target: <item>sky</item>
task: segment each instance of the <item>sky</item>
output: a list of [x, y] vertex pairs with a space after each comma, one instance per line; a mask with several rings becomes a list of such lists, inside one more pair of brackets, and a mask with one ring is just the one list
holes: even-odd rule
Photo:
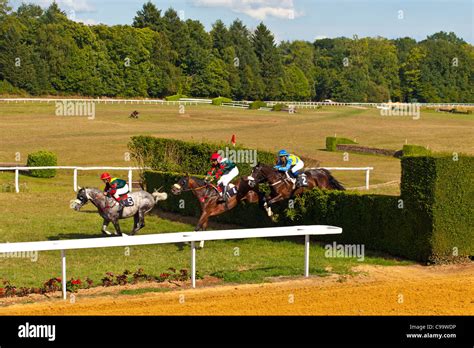
[[[411, 37], [417, 40], [423, 40], [427, 36], [439, 31], [454, 32], [469, 43], [474, 44], [474, 0], [174, 0], [154, 0], [153, 3], [164, 13], [167, 8], [172, 7], [185, 19], [189, 18], [201, 21], [208, 31], [218, 18], [228, 25], [238, 18], [249, 28], [254, 29], [262, 20], [273, 33], [277, 42], [284, 40], [300, 40], [313, 41], [320, 38], [351, 37], [381, 36], [386, 38]], [[131, 24], [137, 11], [141, 9], [146, 0], [55, 0], [71, 19], [89, 24], [103, 23], [108, 25], [121, 24]], [[30, 0], [25, 2], [38, 4], [46, 8], [53, 0]], [[20, 0], [10, 0], [10, 4], [15, 8], [24, 1]]]

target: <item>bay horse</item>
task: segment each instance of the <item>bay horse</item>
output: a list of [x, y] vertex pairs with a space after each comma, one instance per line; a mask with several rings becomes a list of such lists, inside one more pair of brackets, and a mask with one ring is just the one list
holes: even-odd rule
[[309, 190], [315, 188], [320, 188], [334, 190], [345, 190], [344, 186], [336, 179], [332, 175], [329, 170], [323, 169], [313, 169], [305, 170], [306, 180], [307, 186], [303, 186], [297, 187], [289, 178], [286, 173], [277, 171], [273, 166], [258, 163], [253, 169], [251, 174], [248, 178], [254, 181], [257, 185], [264, 182], [268, 182], [270, 189], [270, 198], [264, 198], [263, 208], [264, 207], [269, 217], [272, 217], [273, 213], [271, 207], [274, 203], [300, 195], [306, 190]]
[[145, 191], [139, 191], [127, 194], [133, 199], [134, 204], [123, 208], [122, 212], [120, 212], [120, 207], [118, 202], [113, 197], [105, 196], [102, 190], [95, 188], [79, 188], [76, 199], [71, 202], [71, 208], [79, 211], [84, 205], [90, 201], [98, 210], [99, 215], [103, 218], [103, 223], [101, 231], [104, 235], [112, 235], [112, 233], [106, 230], [111, 221], [115, 227], [115, 236], [122, 236], [121, 229], [119, 223], [119, 219], [125, 219], [134, 216], [134, 226], [131, 232], [132, 236], [145, 226], [145, 214], [152, 210], [155, 205], [158, 201], [167, 199], [167, 194], [164, 192], [158, 192], [156, 191], [151, 194]]
[[[186, 191], [191, 191], [198, 200], [201, 208], [201, 215], [196, 226], [195, 231], [203, 231], [207, 229], [208, 221], [210, 217], [219, 215], [234, 208], [242, 201], [247, 201], [250, 203], [256, 203], [260, 201], [261, 195], [258, 190], [258, 185], [254, 185], [252, 181], [240, 178], [234, 183], [237, 189], [237, 193], [231, 197], [227, 198], [225, 202], [219, 202], [220, 197], [214, 185], [204, 180], [187, 175], [179, 179], [179, 181], [172, 186], [171, 191], [174, 195], [178, 195]], [[200, 248], [204, 247], [204, 241], [200, 241]]]

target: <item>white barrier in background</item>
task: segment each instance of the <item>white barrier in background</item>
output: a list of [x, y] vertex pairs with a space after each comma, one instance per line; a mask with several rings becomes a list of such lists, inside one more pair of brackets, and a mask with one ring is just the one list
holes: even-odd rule
[[[92, 102], [100, 104], [136, 104], [175, 105], [189, 105], [208, 104], [212, 103], [212, 100], [199, 98], [182, 98], [178, 101], [169, 101], [158, 99], [124, 99], [102, 98], [18, 98], [0, 98], [0, 102], [13, 103], [25, 103], [30, 102], [49, 103], [69, 101], [78, 102]], [[272, 106], [278, 104], [292, 105], [301, 108], [314, 108], [320, 106], [352, 106], [375, 107], [387, 104], [389, 102], [378, 103], [356, 102], [340, 102], [334, 101], [330, 102], [302, 101], [265, 101], [266, 105]], [[473, 107], [474, 103], [416, 103], [423, 107], [454, 107], [458, 106], [465, 107]], [[250, 104], [252, 101], [233, 101], [233, 103]]]
[[97, 170], [128, 170], [128, 181], [130, 192], [132, 192], [133, 172], [135, 170], [143, 170], [139, 167], [89, 167], [67, 166], [39, 166], [37, 167], [0, 167], [0, 171], [15, 171], [15, 189], [18, 194], [19, 190], [19, 172], [28, 170], [55, 169], [60, 169], [73, 170], [73, 188], [75, 192], [77, 192], [78, 184], [78, 171]]
[[[136, 167], [89, 167], [67, 166], [42, 166], [40, 167], [0, 167], [0, 171], [15, 171], [15, 190], [18, 194], [19, 190], [19, 171], [23, 170], [48, 169], [62, 169], [73, 170], [73, 187], [75, 192], [77, 192], [78, 186], [78, 171], [97, 170], [128, 170], [128, 180], [130, 191], [132, 193], [133, 170], [141, 170], [144, 168]], [[365, 183], [366, 189], [369, 190], [370, 186], [369, 182], [370, 178], [370, 171], [374, 169], [373, 167], [319, 167], [317, 168], [308, 168], [311, 169], [322, 169], [344, 171], [365, 171]]]
[[319, 167], [317, 168], [308, 168], [311, 169], [325, 169], [329, 170], [348, 171], [365, 171], [365, 186], [368, 191], [370, 187], [369, 183], [370, 179], [370, 171], [374, 169], [373, 167]]
[[62, 278], [62, 287], [63, 299], [66, 299], [66, 250], [115, 247], [178, 243], [191, 242], [191, 277], [192, 287], [196, 288], [196, 247], [195, 242], [201, 241], [254, 238], [271, 237], [296, 236], [305, 236], [304, 276], [309, 278], [309, 265], [310, 235], [342, 234], [342, 228], [338, 227], [321, 225], [309, 225], [307, 226], [298, 226], [278, 227], [255, 229], [242, 229], [224, 230], [201, 232], [186, 232], [155, 234], [135, 236], [112, 237], [51, 241], [6, 243], [0, 244], [0, 253], [24, 252], [39, 251], [48, 251], [61, 250]]

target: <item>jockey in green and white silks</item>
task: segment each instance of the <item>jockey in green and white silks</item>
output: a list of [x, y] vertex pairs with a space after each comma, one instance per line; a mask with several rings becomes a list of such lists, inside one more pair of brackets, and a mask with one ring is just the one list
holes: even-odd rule
[[226, 158], [222, 158], [218, 153], [214, 153], [211, 157], [211, 170], [207, 174], [211, 177], [217, 179], [217, 188], [221, 197], [229, 184], [234, 178], [238, 176], [239, 172], [238, 168], [235, 163]]
[[304, 167], [304, 163], [301, 158], [293, 154], [288, 153], [286, 150], [280, 150], [278, 154], [279, 158], [277, 164], [273, 167], [281, 172], [284, 172], [291, 175], [290, 178], [297, 179], [300, 174], [302, 174], [302, 170]]

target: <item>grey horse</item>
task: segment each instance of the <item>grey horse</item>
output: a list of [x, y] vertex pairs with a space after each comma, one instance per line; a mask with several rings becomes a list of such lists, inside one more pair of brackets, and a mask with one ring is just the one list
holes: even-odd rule
[[119, 223], [119, 219], [134, 217], [134, 226], [131, 235], [135, 234], [145, 226], [145, 214], [153, 209], [153, 208], [159, 201], [168, 199], [166, 192], [158, 192], [156, 191], [151, 194], [145, 191], [140, 191], [129, 193], [129, 197], [133, 197], [133, 206], [124, 207], [121, 214], [119, 204], [115, 199], [104, 195], [104, 192], [96, 188], [79, 188], [76, 199], [71, 202], [71, 208], [78, 211], [89, 201], [97, 207], [99, 215], [104, 219], [101, 232], [105, 235], [113, 235], [107, 230], [107, 226], [112, 222], [116, 231], [115, 235], [121, 236], [122, 234]]

